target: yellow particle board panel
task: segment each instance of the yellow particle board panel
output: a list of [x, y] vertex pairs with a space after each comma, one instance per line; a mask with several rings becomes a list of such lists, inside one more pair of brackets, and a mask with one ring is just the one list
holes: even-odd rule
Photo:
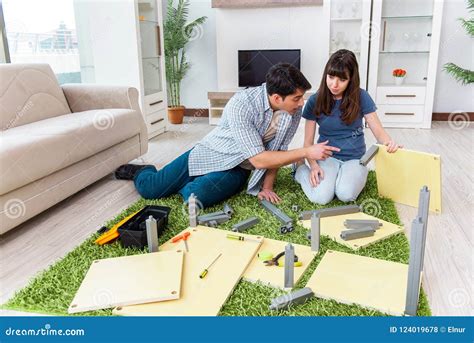
[[183, 251], [170, 251], [168, 252], [160, 252], [96, 260], [92, 264], [88, 271], [69, 308], [67, 313], [76, 313], [128, 305], [140, 304], [180, 298], [181, 278], [183, 263]]
[[391, 154], [386, 151], [386, 147], [379, 145], [379, 150], [375, 157], [376, 173], [379, 194], [396, 202], [414, 207], [418, 207], [419, 195], [420, 189], [426, 185], [430, 191], [430, 211], [441, 213], [441, 157], [437, 155], [404, 149], [400, 149], [395, 153]]
[[[257, 257], [258, 253], [265, 251], [271, 252], [275, 256], [286, 249], [287, 242], [265, 238], [258, 252], [254, 257], [248, 268], [246, 270], [243, 276], [244, 280], [252, 282], [257, 282], [259, 281], [270, 286], [284, 289], [284, 267], [272, 266], [265, 266], [263, 262]], [[297, 244], [293, 244], [295, 250], [295, 254], [303, 264], [301, 267], [294, 267], [294, 279], [296, 284], [308, 267], [315, 255], [309, 246], [306, 246]], [[282, 257], [280, 261], [284, 261], [284, 257]]]
[[[384, 239], [388, 238], [401, 232], [404, 230], [403, 226], [396, 225], [367, 214], [361, 212], [357, 213], [320, 218], [320, 223], [321, 235], [329, 236], [332, 239], [339, 243], [356, 250], [360, 248], [368, 246]], [[341, 231], [348, 229], [344, 225], [344, 221], [348, 219], [371, 220], [377, 220], [383, 224], [374, 234], [373, 236], [344, 241], [340, 236]], [[304, 228], [311, 229], [311, 220], [303, 220], [301, 222]]]
[[[163, 302], [121, 307], [116, 307], [113, 312], [117, 315], [136, 316], [216, 316], [242, 276], [245, 270], [261, 245], [263, 237], [241, 234], [239, 235], [256, 240], [254, 241], [242, 241], [227, 239], [226, 235], [233, 232], [202, 226], [186, 229], [182, 233], [188, 231], [192, 234], [188, 238], [189, 252], [185, 252], [181, 293], [180, 299]], [[173, 251], [184, 248], [183, 242], [173, 243], [169, 240], [160, 247], [160, 251]], [[221, 257], [210, 267], [208, 275], [202, 279], [198, 278], [202, 271], [221, 253]]]
[[306, 286], [311, 288], [317, 297], [332, 300], [346, 304], [356, 304], [366, 308], [374, 309], [390, 315], [403, 315], [405, 308], [407, 283], [408, 265], [399, 263], [328, 250], [313, 273]]

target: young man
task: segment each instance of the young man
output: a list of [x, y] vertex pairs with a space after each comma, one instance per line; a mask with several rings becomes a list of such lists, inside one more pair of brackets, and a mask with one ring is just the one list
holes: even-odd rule
[[146, 199], [156, 199], [179, 193], [186, 202], [193, 192], [203, 207], [208, 207], [227, 199], [242, 190], [251, 174], [247, 189], [248, 193], [275, 203], [281, 199], [274, 193], [273, 186], [278, 168], [306, 158], [316, 160], [325, 159], [338, 149], [322, 144], [318, 144], [303, 148], [288, 151], [288, 146], [296, 131], [301, 118], [301, 110], [304, 103], [303, 95], [312, 86], [300, 71], [291, 65], [282, 63], [274, 66], [268, 72], [265, 83], [258, 87], [243, 90], [232, 97], [224, 109], [220, 125], [205, 137], [192, 149], [183, 154], [160, 170], [150, 165], [146, 166], [126, 164], [118, 168], [115, 173], [117, 179], [133, 180], [138, 193]]

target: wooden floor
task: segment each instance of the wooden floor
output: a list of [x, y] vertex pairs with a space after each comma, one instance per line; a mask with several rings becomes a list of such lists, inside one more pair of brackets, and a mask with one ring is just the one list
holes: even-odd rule
[[[397, 141], [411, 149], [440, 154], [442, 158], [443, 200], [443, 213], [439, 215], [430, 215], [426, 248], [423, 286], [428, 296], [433, 315], [441, 316], [472, 315], [473, 275], [473, 167], [473, 126], [454, 131], [446, 122], [434, 122], [432, 130], [406, 129], [389, 129], [389, 134]], [[3, 303], [17, 291], [26, 285], [29, 279], [62, 257], [122, 210], [139, 198], [131, 182], [117, 181], [110, 176], [101, 180], [0, 237], [0, 303]], [[177, 126], [170, 126], [169, 131], [150, 141], [149, 152], [142, 158], [146, 162], [162, 166], [190, 148], [213, 128], [208, 125], [206, 119], [185, 118], [190, 122]], [[416, 209], [401, 205], [397, 205], [401, 217], [407, 229], [416, 214]], [[290, 148], [301, 147], [303, 140], [303, 131], [301, 126]], [[368, 146], [375, 142], [371, 132], [366, 132]], [[0, 311], [4, 315], [21, 315], [24, 313], [12, 311]]]

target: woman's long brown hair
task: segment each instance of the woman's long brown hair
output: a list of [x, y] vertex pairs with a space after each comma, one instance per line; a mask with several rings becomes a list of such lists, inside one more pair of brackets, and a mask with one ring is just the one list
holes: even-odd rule
[[361, 109], [360, 100], [360, 82], [357, 59], [354, 53], [348, 50], [342, 49], [332, 54], [326, 65], [320, 85], [317, 98], [314, 114], [318, 117], [322, 114], [330, 115], [335, 103], [334, 97], [327, 86], [326, 81], [327, 75], [334, 76], [344, 79], [349, 79], [349, 84], [344, 92], [340, 108], [342, 121], [348, 125], [352, 124], [360, 114]]

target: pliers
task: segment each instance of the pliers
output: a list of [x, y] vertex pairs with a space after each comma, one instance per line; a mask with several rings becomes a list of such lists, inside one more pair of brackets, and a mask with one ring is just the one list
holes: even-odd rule
[[[281, 266], [284, 264], [277, 261], [286, 254], [285, 253], [284, 251], [278, 254], [274, 257], [272, 259], [264, 261], [264, 264], [267, 266]], [[298, 261], [298, 257], [296, 254], [294, 257], [294, 262], [297, 263]]]

